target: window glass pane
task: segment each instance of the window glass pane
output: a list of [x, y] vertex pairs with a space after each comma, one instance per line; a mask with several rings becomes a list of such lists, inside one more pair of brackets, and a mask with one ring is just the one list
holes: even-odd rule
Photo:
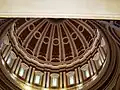
[[19, 76], [23, 77], [24, 75], [24, 70], [25, 69], [21, 68], [19, 74]]
[[99, 59], [99, 64], [101, 67], [102, 63]]
[[73, 84], [74, 84], [74, 76], [70, 76], [70, 85]]
[[52, 78], [52, 86], [57, 86], [57, 78]]
[[39, 84], [40, 82], [40, 76], [36, 75], [35, 78], [34, 84], [35, 82], [35, 84]]
[[10, 66], [11, 60], [10, 54], [7, 61], [8, 66], [9, 64]]
[[88, 70], [85, 71], [85, 76], [88, 78], [90, 76]]

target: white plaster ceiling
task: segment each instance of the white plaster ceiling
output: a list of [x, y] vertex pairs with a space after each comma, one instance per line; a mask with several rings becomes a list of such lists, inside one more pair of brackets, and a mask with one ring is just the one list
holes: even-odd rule
[[0, 0], [0, 16], [3, 17], [8, 16], [12, 16], [16, 17], [17, 16], [24, 17], [28, 16], [33, 17], [48, 17], [59, 18], [63, 18], [67, 17], [72, 18], [70, 17], [74, 18], [74, 17], [94, 19], [98, 18], [105, 19], [103, 18], [112, 19], [120, 19], [120, 11], [119, 7], [120, 3], [120, 0]]

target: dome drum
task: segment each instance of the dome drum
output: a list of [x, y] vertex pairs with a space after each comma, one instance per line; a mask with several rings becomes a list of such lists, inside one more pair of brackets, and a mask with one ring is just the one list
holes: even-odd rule
[[7, 38], [8, 41], [4, 41], [2, 50], [1, 55], [5, 64], [6, 68], [17, 77], [16, 80], [21, 82], [21, 86], [22, 85], [26, 83], [31, 85], [34, 89], [49, 88], [55, 90], [64, 88], [71, 89], [78, 87], [79, 87], [83, 88], [92, 83], [103, 73], [103, 68], [107, 68], [108, 60], [108, 56], [110, 55], [109, 50], [109, 46], [107, 41], [104, 35], [100, 30], [100, 28], [89, 24], [93, 23], [89, 21], [89, 20], [85, 22], [81, 20], [77, 19], [64, 19], [59, 21], [59, 18], [56, 22], [56, 19], [52, 21], [50, 20], [52, 19], [32, 19], [28, 20], [24, 19], [18, 19], [12, 24], [10, 29], [7, 34], [4, 38], [8, 37]]

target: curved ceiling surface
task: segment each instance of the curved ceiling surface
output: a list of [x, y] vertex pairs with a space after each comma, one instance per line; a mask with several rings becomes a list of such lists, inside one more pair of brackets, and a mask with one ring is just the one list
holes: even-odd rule
[[[96, 21], [91, 20], [73, 19], [64, 19], [60, 18], [56, 19], [50, 18], [17, 18], [19, 19], [14, 19], [14, 21], [7, 27], [9, 28], [7, 33], [2, 39], [1, 52], [2, 60], [5, 64], [4, 65], [10, 72], [12, 77], [16, 78], [16, 82], [20, 82], [19, 84], [25, 88], [26, 83], [32, 85], [28, 87], [35, 89], [36, 88], [42, 89], [47, 88], [51, 88], [54, 90], [65, 88], [71, 89], [72, 87], [75, 88], [79, 87], [82, 88], [89, 88], [91, 87], [100, 80], [100, 76], [101, 77], [104, 75], [109, 63], [110, 52], [107, 40], [102, 30], [103, 29], [101, 25], [99, 26], [98, 22]], [[34, 86], [36, 87], [31, 87]]]
[[39, 64], [43, 64], [47, 66], [52, 66], [50, 67], [58, 69], [61, 68], [59, 67], [64, 68], [75, 65], [76, 64], [79, 62], [83, 62], [85, 58], [86, 57], [93, 51], [94, 51], [96, 43], [97, 43], [96, 39], [100, 39], [99, 32], [98, 34], [97, 30], [94, 25], [93, 25], [88, 21], [83, 22], [82, 20], [76, 19], [48, 19], [44, 18], [46, 19], [20, 19], [16, 20], [14, 28], [15, 30], [12, 32], [10, 32], [15, 34], [11, 35], [14, 39], [12, 40], [16, 41], [14, 40], [18, 41], [14, 43], [19, 44], [17, 45], [20, 51], [22, 51], [22, 54], [30, 59], [30, 58], [34, 59], [30, 61], [40, 62], [39, 63]]

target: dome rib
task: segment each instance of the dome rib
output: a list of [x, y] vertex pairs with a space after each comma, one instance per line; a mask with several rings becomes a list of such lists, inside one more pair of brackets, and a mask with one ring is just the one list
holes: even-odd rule
[[[83, 35], [83, 32], [84, 30], [87, 30], [87, 31], [90, 35], [92, 35], [93, 38], [93, 34], [94, 34], [93, 31], [91, 29], [87, 24], [79, 20], [78, 22], [77, 20], [73, 20], [80, 24], [81, 26], [84, 27], [83, 29], [84, 29], [82, 32], [80, 32], [80, 34], [79, 34], [79, 31], [78, 33], [80, 37], [80, 34], [81, 34], [81, 37], [85, 44], [84, 45], [86, 45], [87, 47], [89, 47], [89, 44], [88, 41], [86, 40], [85, 35]], [[87, 36], [87, 35], [86, 36]], [[87, 45], [86, 44], [87, 44]]]
[[[87, 48], [88, 46], [88, 45], [84, 37], [81, 33], [82, 32], [79, 32], [77, 28], [69, 21], [68, 21], [72, 28], [74, 28], [74, 29], [78, 35], [79, 38], [82, 43], [84, 48]], [[81, 25], [80, 23], [79, 25]]]
[[36, 25], [35, 29], [33, 29], [29, 35], [27, 35], [29, 36], [25, 38], [25, 42], [23, 42], [25, 47], [25, 48], [29, 46], [26, 44], [29, 44], [31, 39], [32, 39], [32, 37], [36, 31], [37, 31], [46, 23], [48, 22], [46, 20], [42, 20], [44, 21], [42, 22], [37, 26]]
[[[32, 36], [40, 27], [41, 26], [43, 26], [41, 25], [47, 21], [44, 20], [37, 25], [35, 27], [30, 33], [29, 35], [28, 33], [28, 35], [25, 39], [23, 43], [23, 45], [26, 47], [24, 48], [28, 47], [25, 45], [30, 42], [28, 41], [32, 39], [31, 35]], [[34, 22], [32, 22], [29, 26], [25, 27], [27, 28], [32, 24], [34, 24]], [[36, 20], [34, 21], [36, 22], [40, 19]], [[29, 22], [30, 22], [30, 21], [29, 20]]]
[[[63, 42], [62, 39], [62, 35], [60, 25], [58, 25], [58, 29], [59, 27], [58, 32], [60, 39], [61, 44], [60, 42], [60, 48], [64, 48]], [[61, 57], [61, 61], [64, 61], [65, 55], [65, 53], [63, 49], [61, 49], [61, 54], [60, 52]]]
[[51, 56], [52, 52], [52, 47], [53, 41], [52, 43], [54, 31], [54, 25], [52, 24], [50, 36], [49, 41], [47, 54], [47, 60], [50, 61], [52, 54]]
[[73, 39], [72, 39], [67, 26], [66, 27], [65, 23], [63, 23], [63, 28], [66, 30], [64, 30], [66, 33], [68, 38], [69, 36], [70, 42], [71, 47], [72, 49], [72, 53], [74, 54], [72, 54], [75, 58], [77, 55], [77, 50], [74, 43], [72, 42], [74, 42]]
[[88, 31], [91, 31], [89, 32], [92, 36], [92, 38], [94, 34], [95, 34], [93, 30], [96, 30], [91, 28], [93, 26], [89, 25], [88, 20], [85, 21], [85, 22], [81, 20], [76, 21], [78, 20], [75, 21], [77, 22], [81, 24], [83, 24], [81, 25], [88, 29]]
[[[38, 42], [37, 42], [33, 52], [34, 52], [35, 55], [38, 56], [41, 48], [42, 42], [46, 32], [47, 32], [48, 28], [50, 25], [47, 21], [47, 24], [44, 28], [42, 33], [41, 34], [41, 35], [38, 40]], [[45, 24], [45, 23], [44, 22], [44, 24]]]
[[[19, 24], [21, 22], [23, 24], [21, 25], [16, 29], [18, 31], [16, 32], [18, 36], [22, 33], [25, 28], [37, 20], [33, 19], [32, 19], [28, 21], [28, 22], [24, 20], [25, 21], [21, 21], [21, 20], [22, 19], [17, 19], [16, 21], [16, 25], [18, 23]], [[19, 20], [20, 20], [20, 21], [19, 22]]]

